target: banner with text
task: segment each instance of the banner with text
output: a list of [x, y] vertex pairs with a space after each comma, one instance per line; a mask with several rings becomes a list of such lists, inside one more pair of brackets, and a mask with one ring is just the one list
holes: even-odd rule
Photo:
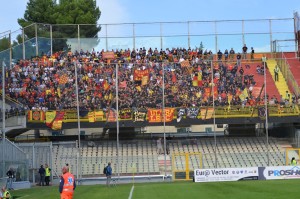
[[127, 109], [121, 109], [119, 112], [119, 116], [120, 120], [131, 120], [132, 118], [132, 110], [129, 108], [125, 108]]
[[[148, 109], [148, 119], [150, 123], [161, 122], [163, 122], [164, 121], [163, 118], [162, 109]], [[166, 108], [165, 110], [165, 122], [171, 122], [173, 120], [174, 116], [174, 110], [176, 109], [172, 108]]]
[[194, 172], [194, 176], [195, 182], [210, 182], [225, 181], [229, 181], [250, 180], [258, 180], [258, 174], [259, 176], [258, 167], [249, 167], [247, 168], [228, 168], [208, 169], [195, 169]]
[[133, 115], [133, 121], [136, 122], [144, 122], [146, 119], [146, 112], [139, 110], [138, 110], [134, 112]]
[[102, 57], [105, 59], [114, 59], [115, 57], [114, 52], [112, 51], [108, 51], [110, 52], [104, 52], [102, 53]]
[[300, 177], [300, 166], [274, 166], [272, 167], [259, 167], [259, 172], [260, 180], [269, 180], [286, 179], [299, 179]]
[[[148, 78], [147, 77], [149, 78], [149, 71], [148, 69], [142, 70], [136, 70], [138, 69], [134, 70], [134, 81], [142, 81], [144, 76], [144, 78]], [[145, 79], [144, 80], [145, 82]]]

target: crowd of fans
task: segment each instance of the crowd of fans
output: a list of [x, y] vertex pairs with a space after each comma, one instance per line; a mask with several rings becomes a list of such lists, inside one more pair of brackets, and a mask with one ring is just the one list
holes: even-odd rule
[[[116, 63], [119, 67], [118, 75], [119, 95], [119, 108], [162, 108], [163, 84], [164, 79], [165, 107], [187, 107], [212, 105], [214, 98], [215, 106], [240, 105], [253, 105], [261, 100], [254, 99], [251, 92], [255, 83], [255, 75], [244, 75], [248, 65], [243, 67], [240, 61], [247, 52], [243, 46], [242, 54], [235, 54], [234, 50], [226, 50], [224, 54], [219, 52], [216, 57], [216, 61], [210, 62], [215, 58], [210, 50], [176, 48], [163, 50], [142, 48], [134, 50], [114, 50], [114, 59], [104, 59], [104, 49], [100, 52], [93, 51], [57, 52], [50, 56], [45, 55], [28, 60], [19, 60], [12, 69], [6, 71], [5, 81], [6, 85], [6, 93], [12, 98], [27, 106], [26, 109], [35, 110], [47, 110], [76, 109], [76, 86], [75, 71], [77, 67], [79, 100], [80, 110], [94, 110], [115, 108], [116, 82]], [[149, 74], [146, 80], [135, 80], [134, 71], [144, 71], [149, 70]], [[248, 93], [247, 97], [241, 99], [240, 94], [247, 88]], [[209, 89], [213, 83], [215, 90]]]

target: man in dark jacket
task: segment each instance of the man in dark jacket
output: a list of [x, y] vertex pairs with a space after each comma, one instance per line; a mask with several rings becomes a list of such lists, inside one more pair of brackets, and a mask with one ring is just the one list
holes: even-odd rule
[[13, 168], [11, 168], [7, 171], [6, 176], [7, 174], [8, 178], [6, 186], [8, 190], [13, 190], [12, 185], [13, 180], [14, 176], [14, 172]]
[[106, 184], [108, 187], [110, 186], [112, 173], [111, 163], [109, 162], [107, 166], [106, 167], [106, 175], [107, 179]]
[[39, 170], [40, 177], [40, 181], [39, 185], [41, 186], [45, 186], [45, 174], [46, 172], [42, 164]]

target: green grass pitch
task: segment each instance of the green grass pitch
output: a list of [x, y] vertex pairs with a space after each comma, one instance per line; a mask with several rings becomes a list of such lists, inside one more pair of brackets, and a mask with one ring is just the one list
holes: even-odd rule
[[[299, 194], [299, 190], [300, 180], [276, 180], [272, 181], [250, 181], [228, 182], [219, 182], [199, 183], [187, 182], [145, 183], [141, 183], [134, 184], [134, 190], [132, 196], [133, 199], [190, 199], [188, 198], [197, 199], [201, 198], [206, 199], [276, 199], [297, 198]], [[114, 187], [107, 188], [103, 185], [78, 186], [74, 194], [73, 199], [79, 199], [83, 198], [94, 199], [128, 199], [133, 184], [121, 184]], [[54, 186], [49, 187], [35, 187], [30, 189], [11, 191], [15, 199], [59, 199], [58, 187]]]

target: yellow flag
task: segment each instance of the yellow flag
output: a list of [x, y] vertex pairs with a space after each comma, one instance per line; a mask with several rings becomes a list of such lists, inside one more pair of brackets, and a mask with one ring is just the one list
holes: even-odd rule
[[49, 89], [46, 90], [46, 95], [51, 94], [51, 90]]
[[248, 90], [246, 87], [241, 94], [240, 93], [239, 98], [242, 100], [240, 101], [244, 101], [248, 96], [249, 98], [248, 94]]
[[141, 91], [141, 86], [137, 86], [136, 88], [140, 93]]
[[60, 98], [61, 96], [61, 92], [60, 88], [57, 88], [57, 93]]

